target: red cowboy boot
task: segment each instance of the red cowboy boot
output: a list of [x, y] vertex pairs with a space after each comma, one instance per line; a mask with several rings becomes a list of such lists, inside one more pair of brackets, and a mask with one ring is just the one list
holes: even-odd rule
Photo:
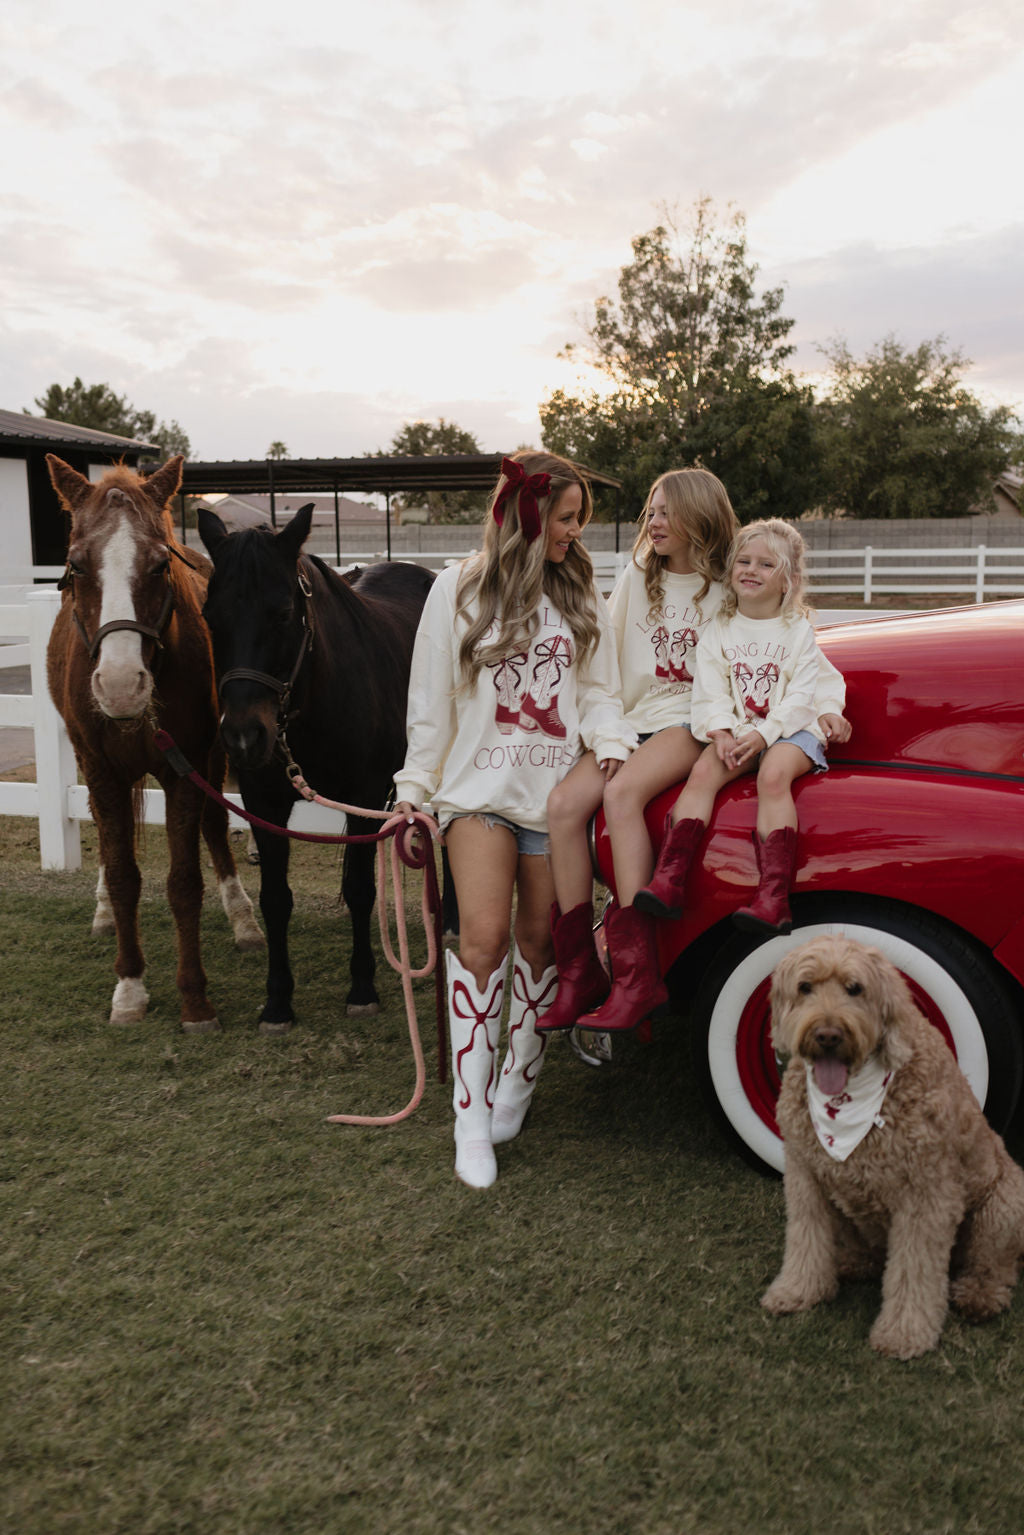
[[755, 829], [753, 838], [760, 876], [760, 882], [753, 901], [733, 914], [734, 923], [746, 932], [788, 934], [792, 927], [788, 896], [797, 862], [797, 831], [792, 827], [771, 832], [762, 842]]
[[666, 817], [666, 830], [654, 872], [648, 886], [636, 892], [633, 906], [650, 915], [676, 920], [682, 913], [686, 880], [693, 857], [706, 829], [702, 821], [692, 818], [681, 820], [674, 825]]
[[537, 981], [533, 979], [531, 968], [516, 944], [514, 952], [508, 1025], [508, 1051], [498, 1078], [491, 1121], [491, 1138], [494, 1145], [514, 1139], [521, 1130], [542, 1065], [547, 1041], [543, 1034], [538, 1032], [537, 1024], [554, 996], [557, 984], [556, 966], [547, 967]]
[[487, 663], [492, 672], [497, 697], [494, 720], [501, 735], [511, 735], [518, 726], [523, 689], [522, 671], [527, 659], [527, 651], [504, 656], [500, 661]]
[[539, 729], [545, 734], [556, 739], [566, 739], [566, 727], [558, 712], [558, 690], [565, 668], [571, 661], [571, 649], [565, 636], [557, 635], [539, 643], [535, 652], [537, 659], [533, 668], [531, 684], [523, 697], [520, 707], [520, 727], [525, 730]]
[[580, 1028], [601, 1032], [623, 1031], [634, 1028], [645, 1019], [652, 1010], [668, 1000], [668, 992], [661, 978], [652, 919], [634, 906], [610, 911], [605, 921], [613, 979], [611, 991], [603, 1006], [579, 1019]]
[[571, 1028], [582, 1014], [599, 1005], [608, 994], [610, 982], [596, 952], [593, 929], [593, 903], [587, 902], [578, 905], [563, 915], [555, 903], [552, 908], [552, 933], [559, 984], [555, 1000], [537, 1024], [538, 1031], [544, 1033]]

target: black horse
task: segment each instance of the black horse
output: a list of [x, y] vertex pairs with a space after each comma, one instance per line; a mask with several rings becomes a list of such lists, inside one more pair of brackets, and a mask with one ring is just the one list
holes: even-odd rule
[[[221, 732], [246, 810], [265, 821], [284, 826], [298, 797], [285, 769], [285, 745], [308, 783], [322, 796], [373, 809], [382, 808], [406, 748], [405, 719], [409, 669], [416, 628], [433, 576], [421, 567], [404, 563], [372, 565], [344, 579], [317, 558], [300, 552], [310, 530], [312, 506], [306, 506], [277, 534], [264, 527], [229, 534], [216, 513], [199, 510], [199, 531], [215, 567], [203, 611], [211, 632], [221, 711]], [[268, 938], [267, 996], [259, 1027], [264, 1034], [284, 1033], [293, 1021], [293, 983], [286, 936], [294, 900], [288, 882], [289, 840], [255, 828], [261, 872], [260, 902]], [[351, 987], [346, 1001], [349, 1014], [378, 1012], [370, 924], [375, 895], [374, 844], [346, 846], [341, 889], [352, 920]], [[350, 816], [349, 832], [355, 836], [378, 829], [380, 823]]]

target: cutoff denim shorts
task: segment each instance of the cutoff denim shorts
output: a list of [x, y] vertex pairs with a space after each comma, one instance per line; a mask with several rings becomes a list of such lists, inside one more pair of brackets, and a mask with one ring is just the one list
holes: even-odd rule
[[445, 829], [456, 819], [474, 816], [482, 821], [490, 829], [500, 826], [510, 831], [515, 837], [519, 855], [546, 855], [549, 850], [549, 837], [547, 833], [523, 827], [498, 813], [478, 812], [460, 812], [452, 816]]
[[797, 746], [811, 760], [815, 773], [824, 773], [828, 771], [828, 764], [825, 750], [821, 742], [810, 731], [800, 730], [789, 737], [783, 738], [775, 744], [791, 744]]

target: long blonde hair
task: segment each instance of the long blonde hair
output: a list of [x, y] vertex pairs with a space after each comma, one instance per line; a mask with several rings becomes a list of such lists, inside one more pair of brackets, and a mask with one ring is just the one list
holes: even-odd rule
[[724, 486], [715, 475], [701, 468], [685, 468], [664, 473], [652, 485], [640, 517], [640, 527], [632, 552], [633, 563], [643, 570], [651, 616], [663, 605], [667, 557], [657, 554], [650, 539], [648, 527], [651, 505], [656, 491], [662, 489], [669, 528], [674, 535], [688, 539], [690, 562], [703, 583], [695, 598], [698, 611], [713, 582], [723, 582], [727, 571], [729, 550], [738, 528], [738, 521]]
[[784, 587], [781, 615], [788, 618], [798, 616], [807, 617], [813, 609], [805, 595], [806, 572], [805, 567], [806, 546], [800, 532], [790, 523], [778, 518], [771, 518], [747, 524], [739, 531], [729, 551], [728, 564], [729, 577], [721, 609], [723, 616], [730, 617], [737, 611], [737, 595], [730, 582], [735, 560], [752, 539], [760, 537], [767, 543], [783, 571]]
[[[489, 501], [481, 551], [464, 564], [457, 586], [455, 611], [470, 621], [459, 647], [459, 663], [464, 685], [472, 684], [483, 666], [517, 650], [526, 650], [538, 628], [541, 599], [546, 596], [565, 618], [574, 639], [577, 665], [586, 659], [598, 641], [597, 603], [590, 557], [582, 543], [574, 538], [561, 564], [546, 561], [548, 523], [566, 489], [577, 484], [582, 493], [581, 528], [591, 519], [593, 504], [589, 485], [575, 465], [557, 455], [540, 451], [521, 451], [511, 456], [529, 476], [545, 472], [551, 477], [548, 495], [536, 498], [542, 527], [539, 535], [528, 541], [521, 525], [518, 493], [505, 502], [502, 524], [494, 521], [493, 508], [506, 479], [501, 474]], [[497, 620], [497, 635], [482, 644], [485, 634]], [[475, 602], [479, 611], [470, 619], [469, 609]]]

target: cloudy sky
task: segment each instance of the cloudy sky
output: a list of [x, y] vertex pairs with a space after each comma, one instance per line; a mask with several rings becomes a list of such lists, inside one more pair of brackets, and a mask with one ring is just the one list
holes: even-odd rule
[[988, 401], [1024, 406], [1023, 177], [1019, 174], [1024, 56], [1018, 0], [519, 0], [511, 7], [488, 0], [176, 0], [5, 0], [0, 12], [0, 283], [0, 408], [28, 409], [51, 382], [106, 382], [136, 405], [183, 424], [198, 458], [260, 457], [276, 437], [296, 456], [352, 455], [386, 446], [405, 420], [445, 416], [474, 431], [487, 451], [539, 440], [538, 401], [577, 376], [557, 355], [629, 258], [631, 238], [659, 221], [664, 204], [685, 212], [702, 192], [743, 209], [763, 286], [784, 282], [802, 371], [820, 367], [817, 345], [843, 334], [858, 355], [890, 331], [909, 345], [941, 333], [974, 360], [969, 382]]

